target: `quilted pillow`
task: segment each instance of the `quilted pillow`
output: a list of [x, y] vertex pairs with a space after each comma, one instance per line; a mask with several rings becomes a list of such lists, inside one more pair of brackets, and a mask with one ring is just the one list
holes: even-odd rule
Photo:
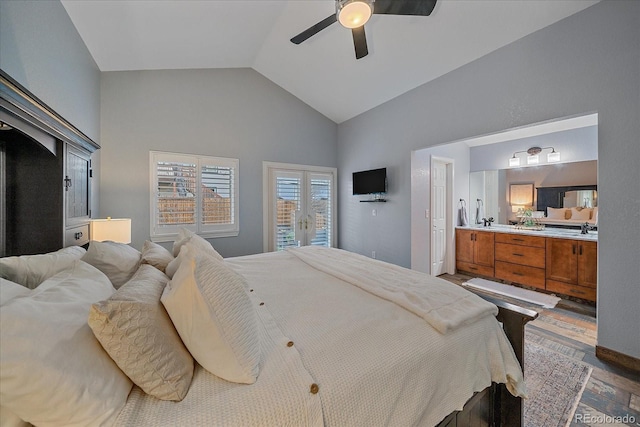
[[178, 236], [173, 246], [173, 255], [177, 257], [179, 255], [180, 249], [184, 244], [191, 243], [195, 247], [202, 251], [206, 252], [212, 256], [217, 259], [222, 260], [223, 258], [213, 247], [207, 240], [189, 230], [185, 228], [181, 228], [178, 234]]
[[77, 246], [70, 246], [51, 253], [34, 255], [19, 256], [0, 258], [0, 276], [14, 282], [31, 289], [35, 288], [41, 283], [59, 272], [71, 266], [74, 262], [82, 257], [86, 252], [84, 248]]
[[88, 249], [82, 260], [90, 264], [95, 267], [106, 275], [116, 289], [120, 287], [130, 279], [137, 270], [141, 259], [141, 253], [134, 248], [126, 244], [109, 241], [100, 242], [98, 241], [91, 241]]
[[95, 268], [81, 261], [75, 261], [71, 267], [49, 278], [27, 296], [16, 298], [3, 305], [0, 311], [0, 375], [0, 397], [2, 408], [13, 412], [21, 419], [35, 425], [82, 426], [112, 424], [125, 403], [132, 386], [131, 381], [122, 372], [97, 341], [87, 323], [89, 309], [93, 303], [109, 297], [115, 291], [106, 276]]
[[182, 262], [171, 281], [167, 285], [163, 293], [161, 300], [185, 345], [198, 363], [211, 373], [230, 382], [251, 384], [255, 382], [259, 374], [261, 359], [261, 351], [256, 312], [248, 296], [244, 278], [220, 261], [206, 255], [200, 255]]
[[164, 273], [167, 266], [174, 258], [170, 251], [158, 244], [150, 241], [145, 241], [142, 251], [141, 258], [141, 264], [150, 264]]
[[151, 265], [141, 265], [133, 277], [107, 300], [94, 304], [91, 308], [88, 322], [96, 337], [110, 356], [130, 379], [148, 394], [162, 400], [180, 401], [185, 397], [191, 383], [194, 367], [193, 359], [183, 344], [160, 300], [163, 291], [168, 280], [167, 276]]

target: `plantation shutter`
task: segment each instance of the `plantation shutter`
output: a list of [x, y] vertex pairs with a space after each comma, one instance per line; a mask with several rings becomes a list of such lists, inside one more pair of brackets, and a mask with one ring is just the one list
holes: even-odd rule
[[237, 235], [239, 230], [237, 201], [238, 197], [238, 182], [237, 177], [238, 159], [231, 159], [158, 152], [151, 151], [150, 156], [151, 178], [151, 238], [157, 241], [169, 240], [176, 235], [180, 228], [186, 228], [206, 237], [213, 237]]
[[280, 172], [276, 177], [276, 250], [280, 251], [290, 247], [300, 246], [299, 236], [297, 236], [297, 223], [300, 219], [296, 212], [300, 212], [302, 178], [302, 174], [289, 172]]
[[309, 176], [311, 206], [310, 211], [313, 218], [314, 235], [310, 242], [311, 245], [331, 247], [332, 213], [331, 199], [332, 189], [332, 175], [312, 173]]
[[201, 221], [200, 228], [202, 232], [228, 232], [237, 229], [238, 218], [237, 201], [237, 160], [227, 159], [217, 159], [213, 162], [208, 159], [200, 159], [200, 172], [201, 184], [200, 188], [201, 212]]

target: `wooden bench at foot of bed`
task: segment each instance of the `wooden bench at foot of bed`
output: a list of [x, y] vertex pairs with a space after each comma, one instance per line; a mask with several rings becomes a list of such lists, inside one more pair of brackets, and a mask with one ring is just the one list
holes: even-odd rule
[[[521, 398], [511, 395], [508, 391], [505, 384], [494, 384], [475, 394], [465, 405], [462, 411], [456, 411], [452, 413], [439, 423], [437, 427], [482, 427], [486, 426], [499, 427], [521, 427], [523, 423], [523, 403]], [[499, 310], [497, 318], [503, 325], [503, 329], [513, 348], [520, 365], [524, 367], [524, 329], [526, 324], [537, 317], [538, 313], [478, 292], [476, 294], [497, 306]]]

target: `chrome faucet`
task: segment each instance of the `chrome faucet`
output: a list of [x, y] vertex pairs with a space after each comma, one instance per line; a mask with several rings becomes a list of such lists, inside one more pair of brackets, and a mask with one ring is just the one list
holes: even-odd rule
[[588, 230], [592, 230], [595, 228], [592, 226], [587, 222], [583, 223], [585, 224], [581, 224], [581, 234], [588, 234]]
[[494, 222], [494, 218], [492, 217], [488, 218], [490, 219], [482, 218], [483, 224], [484, 228], [485, 227], [489, 226], [490, 227], [492, 222]]

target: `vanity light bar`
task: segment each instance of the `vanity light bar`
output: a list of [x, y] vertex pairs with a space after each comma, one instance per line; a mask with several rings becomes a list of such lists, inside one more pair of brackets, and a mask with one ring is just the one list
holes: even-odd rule
[[517, 167], [521, 165], [521, 161], [520, 157], [517, 157], [517, 154], [524, 153], [528, 153], [527, 160], [527, 165], [536, 165], [540, 163], [539, 155], [542, 150], [549, 149], [553, 150], [547, 155], [547, 163], [560, 162], [560, 153], [555, 151], [554, 147], [532, 147], [525, 151], [516, 151], [513, 155], [509, 160], [509, 167]]

